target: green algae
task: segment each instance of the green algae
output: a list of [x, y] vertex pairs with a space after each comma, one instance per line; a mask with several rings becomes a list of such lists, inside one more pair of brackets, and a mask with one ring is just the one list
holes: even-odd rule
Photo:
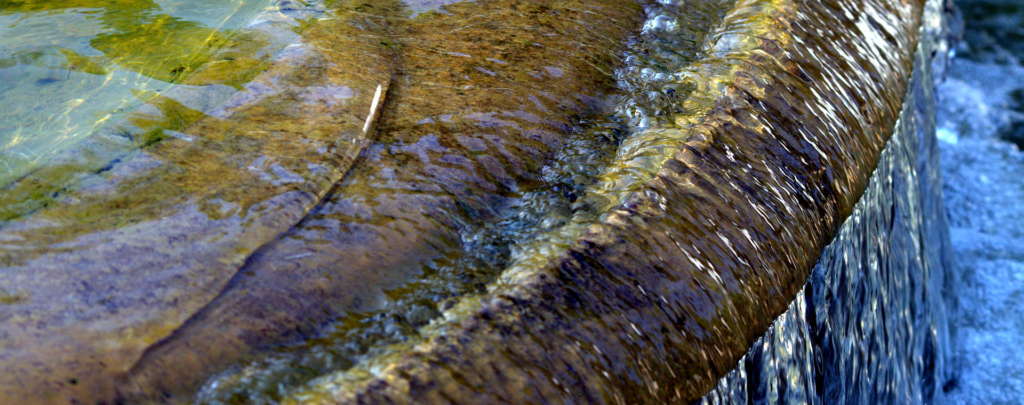
[[[216, 296], [252, 250], [294, 225], [346, 171], [373, 131], [372, 99], [387, 89], [391, 71], [388, 50], [364, 35], [372, 29], [359, 22], [371, 17], [350, 12], [346, 2], [330, 18], [304, 31], [305, 39], [277, 57], [239, 93], [200, 111], [188, 93], [135, 91], [145, 105], [127, 115], [124, 131], [93, 137], [74, 150], [6, 187], [4, 197], [3, 248], [0, 252], [0, 286], [14, 286], [31, 298], [4, 306], [0, 314], [6, 347], [1, 356], [0, 402], [34, 403], [113, 400], [123, 393], [125, 375], [146, 349], [173, 333], [199, 309]], [[173, 378], [186, 388], [197, 369]], [[183, 79], [203, 74], [198, 68]], [[39, 398], [37, 392], [52, 392], [50, 397]], [[82, 360], [63, 363], [69, 355]], [[56, 301], [43, 298], [55, 296], [67, 297]]]
[[[121, 114], [140, 105], [130, 91], [164, 91], [176, 84], [193, 86], [224, 85], [239, 89], [267, 67], [274, 41], [258, 30], [226, 28], [221, 25], [233, 25], [264, 0], [255, 0], [232, 5], [237, 8], [220, 17], [216, 8], [203, 24], [167, 14], [153, 1], [52, 2], [38, 1], [6, 3], [0, 12], [0, 22], [6, 25], [0, 55], [4, 59], [0, 85], [0, 115], [0, 186], [7, 185], [116, 121]], [[44, 31], [35, 28], [49, 23]]]
[[[113, 67], [130, 70], [147, 77], [169, 83], [177, 83], [204, 64], [212, 62], [220, 63], [229, 62], [240, 65], [253, 63], [243, 59], [258, 55], [265, 42], [245, 31], [207, 27], [202, 24], [162, 13], [159, 4], [146, 0], [133, 0], [123, 1], [112, 0], [108, 1], [24, 1], [6, 2], [0, 14], [18, 15], [27, 14], [20, 18], [31, 18], [31, 13], [102, 13], [98, 20], [104, 28], [102, 32], [87, 39], [92, 50], [103, 54], [96, 56], [84, 56], [75, 50], [58, 46], [55, 50], [65, 57], [62, 68], [97, 75], [107, 75]], [[266, 64], [265, 60], [256, 65], [257, 74]], [[233, 80], [228, 82], [237, 86], [246, 81]], [[211, 77], [209, 83], [217, 83]]]
[[13, 294], [4, 292], [0, 292], [0, 305], [11, 305], [20, 303], [30, 298], [25, 295], [17, 294]]
[[109, 64], [105, 58], [95, 56], [91, 57], [81, 55], [74, 51], [69, 49], [59, 49], [58, 51], [64, 56], [66, 60], [62, 67], [70, 71], [77, 71], [89, 74], [102, 76], [110, 74]]

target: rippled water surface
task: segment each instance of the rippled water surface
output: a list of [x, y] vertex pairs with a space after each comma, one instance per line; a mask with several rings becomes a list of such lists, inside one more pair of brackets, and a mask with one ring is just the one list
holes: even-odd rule
[[870, 185], [836, 237], [824, 251], [807, 284], [788, 309], [711, 393], [703, 398], [701, 404], [930, 404], [945, 403], [961, 372], [961, 307], [963, 286], [949, 235], [935, 119], [936, 111], [933, 88], [945, 73], [950, 43], [948, 25], [959, 22], [945, 14], [943, 2], [930, 1], [925, 12], [922, 40], [917, 53], [913, 83], [904, 102], [900, 120], [873, 174]]
[[[96, 29], [58, 46], [39, 42], [41, 65], [6, 56], [12, 71], [37, 72], [38, 78], [3, 83], [56, 89], [88, 79], [102, 82], [98, 92], [124, 88], [107, 113], [89, 113], [58, 148], [17, 138], [21, 172], [10, 171], [0, 201], [0, 401], [89, 402], [310, 403], [413, 393], [480, 402], [544, 397], [607, 402], [693, 400], [707, 392], [798, 293], [820, 252], [854, 205], [897, 118], [908, 81], [920, 4], [873, 1], [710, 0], [693, 2], [589, 0], [341, 1], [231, 4], [222, 14], [182, 5], [118, 2], [96, 9], [33, 10], [28, 4], [14, 14], [100, 22], [59, 25], [70, 30]], [[103, 104], [59, 97], [55, 117], [69, 116], [68, 103], [99, 109]], [[46, 125], [72, 129], [69, 118], [45, 119]], [[43, 115], [18, 113], [16, 120], [38, 119]]]
[[[351, 314], [331, 324], [324, 335], [270, 357], [226, 372], [207, 383], [199, 397], [199, 403], [222, 403], [276, 402], [289, 395], [300, 399], [310, 383], [363, 362], [404, 348], [405, 343], [420, 338], [420, 330], [468, 295], [484, 293], [511, 264], [527, 260], [549, 249], [564, 247], [579, 230], [578, 218], [592, 218], [610, 203], [584, 198], [598, 181], [598, 177], [616, 159], [622, 140], [676, 108], [693, 86], [662, 72], [676, 70], [706, 56], [704, 48], [710, 33], [732, 3], [728, 1], [694, 2], [687, 7], [670, 1], [644, 8], [645, 24], [636, 31], [618, 57], [625, 60], [625, 64], [612, 63], [617, 86], [586, 102], [591, 104], [579, 120], [559, 129], [568, 133], [563, 145], [540, 169], [538, 178], [520, 182], [502, 195], [491, 211], [445, 208], [444, 215], [456, 218], [461, 236], [451, 244], [455, 255], [427, 261], [423, 273], [412, 282], [386, 292], [381, 304], [365, 305], [373, 310]], [[466, 117], [486, 124], [482, 126], [523, 124], [518, 114], [501, 113], [502, 121], [477, 114], [441, 118], [456, 130]], [[504, 66], [509, 56], [488, 59], [486, 54], [465, 56], [486, 67], [473, 73], [503, 76], [519, 70]], [[350, 190], [331, 196], [330, 200], [353, 201], [365, 192], [356, 188], [358, 176], [343, 183]], [[445, 148], [428, 144], [401, 146], [412, 151], [452, 153]], [[396, 145], [389, 150], [368, 149], [376, 164], [386, 164], [386, 155], [396, 153]], [[564, 68], [544, 66], [531, 76], [562, 77]], [[316, 229], [311, 222], [298, 228], [310, 235]], [[487, 13], [465, 6], [451, 11], [465, 13], [467, 9], [483, 15]], [[425, 118], [420, 124], [432, 125], [437, 116]], [[504, 91], [518, 89], [515, 84], [506, 82]], [[388, 127], [386, 118], [381, 131], [402, 130]], [[520, 112], [536, 113], [530, 105]], [[316, 209], [312, 215], [321, 216], [324, 209]], [[552, 37], [560, 31], [552, 26]], [[487, 42], [482, 38], [469, 41]], [[330, 257], [340, 254], [320, 254]]]
[[[459, 301], [409, 339], [348, 369], [321, 376], [288, 399], [297, 403], [400, 401], [410, 398], [471, 398], [482, 402], [524, 398], [600, 402], [685, 402], [708, 391], [715, 373], [730, 367], [762, 330], [757, 326], [778, 314], [805, 279], [799, 275], [812, 266], [837, 220], [853, 207], [882, 143], [890, 136], [905, 94], [917, 29], [914, 6], [898, 7], [899, 17], [889, 14], [895, 6], [878, 2], [857, 5], [856, 11], [815, 2], [737, 2], [701, 46], [708, 51], [689, 59], [655, 51], [665, 42], [653, 40], [646, 52], [627, 56], [627, 75], [619, 84], [625, 98], [618, 106], [625, 133], [612, 162], [572, 206], [566, 225], [540, 233], [539, 242], [512, 253], [510, 265], [485, 293]], [[672, 15], [651, 6], [643, 32], [669, 32], [679, 27]], [[909, 394], [895, 392], [890, 398], [921, 398], [919, 387]], [[908, 117], [909, 134], [928, 124]], [[870, 401], [869, 386], [850, 387]], [[915, 299], [906, 292], [894, 305], [906, 305]], [[916, 348], [933, 347], [935, 340], [920, 339]], [[899, 378], [914, 380], [915, 365]], [[899, 256], [922, 260], [901, 247]], [[901, 165], [913, 165], [914, 157], [903, 156]], [[901, 233], [899, 244], [918, 235]], [[856, 372], [864, 370], [853, 356]], [[905, 180], [918, 187], [911, 173]], [[836, 47], [843, 40], [856, 45]]]
[[[355, 331], [344, 339], [328, 336], [310, 350], [285, 348], [312, 359], [310, 366], [269, 367], [269, 377], [241, 384], [211, 398], [257, 397], [266, 385], [271, 399], [316, 374], [341, 367], [374, 342], [432, 318], [444, 296], [477, 289], [496, 274], [508, 253], [499, 241], [544, 221], [540, 213], [516, 220], [513, 207], [535, 205], [543, 212], [557, 212], [614, 148], [623, 126], [614, 115], [613, 75], [628, 37], [639, 30], [643, 11], [633, 3], [560, 1], [554, 3], [411, 1], [340, 1], [327, 4], [282, 2], [259, 12], [240, 28], [224, 27], [239, 46], [224, 46], [224, 59], [164, 68], [169, 58], [157, 57], [147, 64], [113, 58], [124, 71], [140, 70], [175, 88], [132, 92], [143, 101], [112, 129], [88, 136], [6, 185], [1, 197], [0, 302], [7, 348], [0, 356], [5, 372], [3, 395], [31, 395], [31, 386], [60, 386], [56, 399], [182, 397], [206, 376], [248, 356], [316, 336], [328, 321], [337, 319], [333, 329]], [[221, 82], [196, 82], [206, 71]], [[61, 356], [79, 356], [82, 362], [60, 362]], [[548, 165], [561, 149], [565, 162]], [[395, 312], [402, 322], [385, 322]], [[360, 152], [365, 164], [352, 166]], [[467, 249], [482, 253], [460, 258]]]
[[[7, 1], [0, 5], [0, 187], [26, 173], [137, 107], [174, 84], [240, 86], [259, 70], [258, 56], [267, 41], [245, 36], [244, 27], [269, 5], [269, 0], [199, 1], [123, 1]], [[216, 65], [235, 64], [235, 72], [217, 71]], [[246, 67], [236, 61], [240, 58], [253, 60]]]

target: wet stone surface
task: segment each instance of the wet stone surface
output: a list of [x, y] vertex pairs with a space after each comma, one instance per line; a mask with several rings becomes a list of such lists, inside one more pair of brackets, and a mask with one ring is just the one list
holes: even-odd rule
[[520, 401], [693, 401], [712, 387], [795, 296], [842, 219], [851, 213], [896, 119], [907, 87], [920, 2], [769, 1], [705, 2], [582, 0], [549, 1], [483, 0], [462, 2], [336, 1], [317, 11], [325, 18], [277, 13], [314, 6], [289, 2], [252, 20], [250, 28], [293, 32], [295, 40], [268, 56], [266, 71], [231, 84], [226, 101], [214, 103], [189, 91], [138, 94], [145, 102], [111, 131], [98, 134], [6, 187], [0, 199], [0, 335], [0, 402], [317, 402]]
[[754, 345], [734, 369], [700, 402], [704, 404], [756, 404], [761, 403], [798, 404], [924, 404], [945, 403], [961, 372], [959, 315], [963, 287], [950, 239], [943, 196], [944, 172], [940, 169], [938, 141], [935, 136], [934, 64], [940, 76], [947, 61], [945, 52], [933, 52], [946, 47], [942, 3], [933, 1], [926, 6], [924, 36], [919, 46], [912, 87], [905, 98], [901, 118], [872, 175], [870, 185], [829, 246], [825, 248], [809, 280], [788, 309]]
[[[356, 346], [323, 345], [344, 353], [328, 356], [320, 371], [342, 367], [371, 343], [420, 326], [438, 314], [436, 305], [456, 292], [477, 291], [499, 270], [504, 253], [488, 254], [486, 246], [462, 260], [463, 252], [481, 244], [459, 233], [493, 220], [516, 224], [505, 211], [541, 199], [523, 195], [546, 185], [541, 176], [547, 169], [552, 183], [586, 184], [584, 167], [601, 165], [593, 139], [614, 144], [619, 123], [597, 124], [594, 130], [574, 130], [584, 119], [609, 108], [615, 70], [629, 35], [638, 31], [643, 13], [637, 3], [563, 1], [540, 4], [516, 1], [376, 3], [332, 1], [325, 18], [286, 14], [298, 6], [289, 3], [254, 18], [248, 26], [290, 30], [298, 36], [267, 60], [265, 71], [232, 85], [240, 89], [221, 104], [192, 98], [189, 89], [141, 94], [145, 102], [112, 131], [97, 134], [5, 187], [0, 258], [4, 349], [0, 356], [2, 399], [20, 402], [187, 401], [205, 378], [240, 359], [314, 336], [331, 320], [339, 338]], [[558, 151], [582, 157], [562, 156], [579, 167], [547, 166]], [[291, 364], [283, 373], [301, 383], [303, 369]], [[544, 190], [542, 194], [570, 200], [573, 191]], [[203, 69], [178, 71], [185, 83]], [[363, 162], [338, 183], [361, 152]], [[375, 315], [388, 304], [401, 309]], [[425, 283], [407, 283], [423, 275]]]
[[[731, 367], [797, 293], [822, 249], [867, 184], [867, 174], [896, 121], [907, 83], [916, 29], [916, 7], [900, 9], [908, 15], [890, 16], [891, 4], [863, 3], [856, 14], [820, 2], [738, 2], [709, 37], [707, 54], [684, 66], [666, 64], [641, 71], [644, 93], [632, 94], [626, 111], [636, 131], [624, 140], [616, 160], [581, 200], [586, 207], [570, 223], [527, 254], [517, 257], [487, 293], [464, 300], [443, 311], [443, 318], [421, 329], [421, 338], [394, 345], [391, 353], [369, 358], [352, 369], [325, 375], [291, 397], [287, 403], [431, 402], [455, 398], [465, 402], [542, 401], [686, 403], [711, 390], [717, 377]], [[831, 114], [846, 105], [868, 106], [855, 116]], [[654, 13], [645, 27], [671, 27], [670, 21]], [[668, 102], [647, 104], [671, 91], [686, 94]], [[834, 47], [835, 41], [850, 41], [858, 46]], [[886, 86], [868, 77], [885, 77]], [[792, 120], [794, 110], [805, 120]]]

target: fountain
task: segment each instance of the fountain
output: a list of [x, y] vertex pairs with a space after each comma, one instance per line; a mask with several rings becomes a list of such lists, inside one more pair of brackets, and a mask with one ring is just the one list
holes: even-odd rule
[[[932, 402], [954, 374], [955, 330], [946, 319], [956, 305], [935, 154], [930, 70], [942, 21], [939, 2], [754, 0], [683, 2], [481, 0], [473, 2], [341, 1], [295, 8], [304, 18], [247, 31], [235, 38], [259, 37], [268, 49], [228, 75], [205, 64], [185, 69], [179, 87], [143, 96], [146, 104], [4, 186], [0, 236], [0, 403], [145, 403], [540, 402], [735, 402], [772, 398], [785, 402]], [[187, 79], [207, 69], [214, 80]]]

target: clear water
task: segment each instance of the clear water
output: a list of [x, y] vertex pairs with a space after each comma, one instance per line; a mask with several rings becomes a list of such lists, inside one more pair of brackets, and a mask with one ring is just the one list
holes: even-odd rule
[[899, 124], [884, 150], [867, 190], [830, 245], [825, 249], [807, 284], [787, 310], [711, 393], [701, 399], [700, 404], [928, 404], [945, 403], [947, 392], [955, 386], [961, 370], [960, 302], [963, 289], [950, 238], [943, 195], [943, 172], [940, 168], [935, 119], [936, 112], [934, 87], [946, 73], [950, 51], [950, 24], [958, 23], [939, 0], [927, 3], [912, 85], [905, 100]]
[[232, 48], [246, 47], [255, 57], [260, 47], [244, 43], [237, 37], [250, 21], [269, 5], [270, 0], [165, 1], [111, 1], [7, 1], [0, 5], [0, 187], [27, 173], [96, 132], [101, 127], [112, 124], [157, 94], [167, 91], [175, 84], [238, 86], [244, 84], [216, 78], [188, 77], [206, 64], [222, 62]]
[[[127, 370], [147, 348], [167, 336], [216, 295], [251, 250], [295, 224], [344, 173], [360, 150], [358, 142], [371, 131], [373, 95], [387, 85], [388, 69], [379, 69], [352, 79], [353, 65], [372, 66], [360, 57], [341, 58], [339, 63], [325, 64], [323, 52], [360, 52], [360, 40], [340, 22], [321, 17], [328, 13], [321, 2], [281, 2], [272, 4], [232, 3], [220, 15], [203, 7], [178, 4], [175, 15], [163, 14], [154, 3], [114, 2], [99, 10], [52, 11], [56, 19], [68, 14], [101, 21], [95, 25], [66, 25], [75, 29], [98, 28], [80, 35], [80, 53], [93, 59], [75, 65], [112, 83], [119, 77], [137, 77], [149, 87], [120, 88], [140, 101], [99, 125], [84, 123], [95, 131], [76, 132], [77, 139], [44, 136], [32, 147], [44, 152], [25, 162], [3, 161], [22, 173], [3, 185], [0, 202], [0, 315], [4, 321], [0, 402], [66, 401], [115, 397], [112, 370]], [[4, 3], [4, 12], [43, 20], [48, 11], [32, 11], [36, 3]], [[54, 64], [68, 62], [63, 42], [50, 49], [45, 40], [39, 44]], [[70, 388], [41, 398], [31, 384], [60, 384]], [[48, 116], [16, 110], [15, 119], [49, 125]], [[43, 356], [53, 361], [37, 374], [24, 368]], [[6, 68], [32, 73], [41, 66], [18, 63]], [[43, 65], [68, 77], [79, 68]], [[60, 362], [64, 355], [87, 358], [81, 362]], [[25, 133], [4, 139], [28, 142]], [[30, 85], [60, 86], [47, 79]], [[2, 100], [24, 103], [22, 95]], [[218, 29], [204, 25], [216, 20]]]
[[[294, 39], [272, 56], [255, 53], [258, 71], [243, 63], [232, 46], [225, 63], [205, 63], [168, 91], [144, 94], [148, 101], [126, 115], [121, 125], [82, 140], [6, 186], [0, 199], [0, 314], [6, 347], [0, 354], [0, 402], [38, 400], [31, 387], [61, 385], [51, 401], [99, 401], [103, 398], [183, 398], [209, 375], [251, 355], [314, 336], [333, 317], [341, 328], [384, 306], [396, 290], [418, 276], [433, 273], [464, 247], [458, 232], [463, 225], [497, 218], [503, 203], [538, 186], [537, 176], [578, 120], [601, 108], [618, 50], [640, 16], [635, 4], [605, 1], [606, 9], [586, 10], [572, 1], [554, 4], [478, 4], [474, 2], [335, 1], [331, 5], [281, 2], [280, 11], [313, 9], [314, 17], [300, 12], [280, 27], [265, 28], [259, 21], [278, 18], [272, 13], [260, 13], [236, 37], [257, 45], [265, 34]], [[478, 288], [466, 266], [435, 282], [440, 289]], [[200, 85], [189, 80], [205, 73], [235, 82]], [[63, 363], [62, 356], [90, 353], [87, 362]], [[305, 370], [292, 366], [285, 377], [302, 376]], [[365, 149], [367, 165], [351, 166]], [[580, 38], [595, 51], [580, 55]], [[130, 383], [107, 377], [126, 373]], [[634, 18], [618, 18], [629, 8]], [[337, 183], [354, 166], [346, 182]], [[565, 177], [566, 167], [552, 177]]]
[[[176, 87], [151, 93], [112, 130], [83, 140], [7, 186], [0, 198], [0, 327], [6, 346], [0, 354], [0, 395], [33, 396], [35, 386], [61, 386], [50, 401], [118, 399], [186, 402], [212, 372], [195, 401], [205, 403], [338, 401], [383, 386], [374, 381], [420, 379], [428, 393], [479, 402], [532, 397], [655, 402], [694, 400], [713, 386], [716, 371], [729, 369], [799, 291], [819, 254], [863, 188], [900, 109], [913, 34], [905, 29], [915, 9], [875, 1], [855, 23], [846, 2], [836, 9], [815, 1], [630, 2], [385, 1], [278, 4], [274, 10], [303, 10], [278, 28], [259, 28], [281, 13], [259, 13], [240, 28], [225, 26], [232, 39], [281, 52], [240, 52], [254, 62], [238, 64], [237, 46], [225, 46], [224, 62], [154, 68], [120, 59], [120, 68]], [[530, 386], [480, 386], [481, 369]], [[833, 39], [810, 39], [809, 31], [826, 31], [857, 48], [836, 48]], [[418, 363], [410, 352], [447, 359]], [[74, 365], [55, 360], [90, 353]], [[800, 70], [797, 59], [820, 70]]]
[[[956, 313], [955, 274], [950, 260], [935, 145], [930, 69], [932, 48], [945, 55], [937, 39], [942, 23], [935, 1], [927, 6], [922, 44], [915, 54], [913, 35], [898, 30], [914, 16], [892, 17], [879, 1], [844, 10], [849, 4], [740, 2], [705, 44], [715, 50], [704, 61], [674, 64], [671, 57], [634, 60], [640, 64], [620, 85], [632, 92], [620, 108], [630, 133], [618, 148], [616, 159], [574, 207], [572, 219], [586, 224], [600, 213], [597, 226], [570, 224], [517, 252], [510, 266], [487, 291], [442, 310], [442, 318], [418, 328], [419, 335], [349, 369], [325, 375], [290, 397], [288, 403], [358, 403], [362, 401], [411, 401], [421, 398], [487, 401], [559, 399], [563, 401], [623, 403], [684, 403], [696, 389], [703, 395], [718, 371], [736, 365], [728, 351], [754, 344], [754, 352], [704, 400], [713, 403], [932, 403], [955, 374], [956, 333], [948, 318]], [[807, 102], [814, 111], [799, 111], [817, 130], [787, 126], [784, 114], [751, 113], [741, 100], [729, 105], [728, 123], [751, 131], [700, 131], [717, 98], [738, 87], [752, 97], [782, 109]], [[860, 201], [829, 201], [830, 191], [813, 188], [792, 166], [775, 167], [787, 157], [824, 160], [832, 168], [840, 198], [858, 199], [858, 174], [844, 170], [877, 168]], [[761, 25], [791, 19], [850, 41], [863, 53], [847, 53], [830, 42], [797, 37], [797, 51], [778, 51], [789, 38]], [[826, 221], [849, 208], [850, 216], [811, 273], [811, 288], [786, 294], [787, 282], [804, 285], [799, 268], [818, 261], [821, 250], [798, 248], [832, 225]], [[899, 113], [899, 120], [862, 129], [883, 140], [892, 135], [886, 150], [877, 156], [871, 142], [857, 143], [838, 134], [849, 127], [880, 118], [869, 109], [880, 104]], [[814, 80], [776, 70], [788, 57], [850, 62], [844, 69], [831, 65]], [[766, 140], [765, 145], [802, 146], [808, 154], [779, 152], [778, 160], [750, 158], [761, 150], [730, 148], [745, 135]], [[795, 104], [773, 98], [762, 83], [783, 83], [803, 91]], [[797, 299], [763, 338], [756, 323], [774, 318], [772, 305], [795, 295]], [[645, 30], [672, 30], [673, 16], [649, 13]], [[822, 16], [851, 18], [857, 26], [819, 26]], [[752, 54], [758, 73], [729, 77]], [[738, 218], [721, 212], [748, 208], [754, 204], [756, 213]], [[900, 67], [915, 64], [914, 78], [908, 85]], [[849, 89], [875, 89], [876, 93], [850, 95]], [[897, 55], [904, 51], [917, 55], [904, 61]], [[763, 183], [753, 173], [767, 170]], [[827, 152], [809, 150], [843, 145]]]
[[[459, 217], [458, 256], [429, 262], [430, 268], [413, 280], [386, 292], [378, 306], [364, 305], [368, 309], [335, 319], [318, 337], [253, 362], [234, 367], [207, 382], [195, 402], [204, 404], [249, 403], [275, 403], [294, 395], [299, 396], [320, 378], [348, 370], [362, 361], [389, 353], [393, 348], [420, 336], [418, 329], [441, 317], [442, 312], [466, 297], [485, 292], [507, 268], [518, 262], [528, 261], [547, 245], [562, 246], [580, 229], [572, 223], [582, 218], [591, 218], [604, 207], [584, 198], [598, 181], [598, 177], [617, 157], [617, 150], [644, 120], [651, 120], [658, 111], [672, 109], [676, 101], [666, 97], [650, 97], [652, 86], [683, 87], [665, 77], [651, 78], [653, 69], [678, 69], [707, 56], [702, 51], [708, 36], [731, 5], [732, 1], [705, 1], [685, 6], [673, 3], [649, 4], [643, 11], [646, 22], [631, 39], [622, 58], [626, 61], [614, 74], [619, 87], [595, 101], [595, 108], [572, 127], [563, 145], [541, 168], [538, 181], [521, 183], [519, 191], [505, 194], [491, 221], [481, 221], [487, 214], [452, 211], [443, 215]], [[297, 228], [304, 234], [304, 243], [327, 239], [330, 234], [317, 235], [322, 223], [312, 221]], [[334, 191], [328, 198], [328, 207], [359, 195], [358, 191]], [[370, 148], [376, 162], [385, 161], [384, 152]], [[248, 267], [251, 271], [270, 265], [251, 261]], [[326, 216], [319, 207], [312, 214], [314, 218]], [[498, 73], [509, 71], [500, 66], [493, 68]], [[356, 224], [365, 220], [345, 218]], [[329, 258], [342, 254], [322, 254]]]

